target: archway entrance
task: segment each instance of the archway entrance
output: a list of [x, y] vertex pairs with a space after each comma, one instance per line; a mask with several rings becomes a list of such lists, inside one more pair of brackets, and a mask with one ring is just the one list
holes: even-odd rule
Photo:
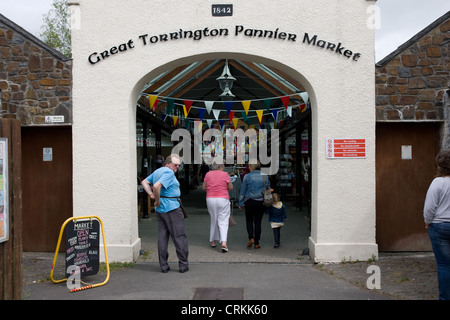
[[[206, 208], [205, 193], [201, 188], [200, 160], [188, 158], [177, 175], [181, 185], [184, 206], [188, 209], [190, 218], [186, 222], [191, 251], [190, 260], [194, 262], [259, 262], [296, 262], [307, 261], [302, 255], [307, 247], [310, 234], [311, 137], [311, 114], [309, 96], [300, 82], [288, 74], [265, 63], [225, 58], [195, 61], [188, 64], [175, 65], [150, 78], [141, 91], [137, 104], [136, 120], [137, 128], [137, 173], [144, 177], [160, 166], [160, 160], [170, 154], [175, 141], [171, 143], [169, 133], [177, 129], [187, 130], [193, 138], [196, 133], [204, 134], [207, 129], [214, 128], [222, 132], [224, 141], [229, 131], [254, 129], [258, 133], [263, 133], [271, 137], [272, 130], [277, 131], [276, 141], [269, 139], [266, 150], [259, 144], [256, 151], [267, 153], [272, 159], [265, 165], [275, 169], [270, 172], [271, 186], [277, 192], [288, 209], [289, 222], [283, 229], [282, 246], [280, 250], [273, 251], [273, 236], [266, 216], [263, 220], [263, 238], [265, 249], [252, 252], [245, 250], [246, 237], [244, 213], [236, 208], [241, 179], [249, 160], [251, 145], [248, 139], [243, 151], [243, 159], [239, 159], [239, 148], [236, 141], [231, 150], [233, 156], [229, 157], [230, 149], [223, 142], [223, 151], [212, 141], [202, 141], [202, 153], [212, 149], [214, 153], [223, 153], [226, 169], [233, 177], [234, 190], [230, 194], [233, 215], [239, 224], [229, 228], [229, 242], [230, 254], [225, 256], [211, 251], [209, 247], [209, 216]], [[140, 259], [156, 262], [156, 219], [152, 211], [151, 200], [141, 191], [138, 195], [139, 203], [139, 234], [144, 254]], [[224, 78], [231, 81], [221, 86], [220, 80]], [[270, 148], [276, 143], [276, 153]]]
[[[249, 86], [238, 87], [238, 73], [251, 73], [261, 68], [258, 64], [283, 72], [303, 85], [311, 101], [311, 126], [304, 126], [302, 132], [310, 132], [311, 172], [311, 232], [308, 247], [315, 262], [340, 261], [344, 258], [364, 260], [378, 254], [375, 239], [375, 116], [374, 109], [375, 93], [373, 29], [366, 27], [367, 13], [373, 1], [341, 2], [329, 7], [325, 0], [297, 4], [268, 2], [261, 6], [243, 3], [229, 16], [217, 16], [211, 10], [211, 5], [200, 1], [185, 3], [170, 1], [161, 6], [139, 0], [121, 2], [111, 6], [105, 1], [75, 1], [70, 5], [76, 19], [72, 19], [73, 89], [73, 216], [81, 216], [92, 211], [105, 222], [110, 260], [131, 261], [138, 257], [141, 246], [138, 229], [136, 186], [137, 179], [136, 128], [136, 104], [147, 83], [160, 76], [172, 78], [168, 71], [188, 65], [193, 68], [184, 72], [186, 87], [178, 87], [187, 115], [181, 105], [179, 114], [163, 119], [168, 126], [176, 118], [185, 129], [189, 115], [200, 119], [196, 103], [186, 104], [185, 100], [215, 101], [225, 91], [204, 93], [202, 97], [193, 90], [199, 80], [194, 75], [210, 73], [214, 89], [218, 88], [213, 62], [205, 62], [221, 59], [216, 65], [217, 77], [223, 69], [219, 64], [228, 58], [236, 81], [230, 90], [235, 95]], [[272, 125], [265, 119], [275, 116], [265, 111], [264, 101], [268, 96], [281, 102], [277, 116], [298, 110], [298, 106], [289, 110], [283, 103], [294, 98], [301, 104], [302, 97], [276, 92], [261, 97], [249, 96], [234, 101], [251, 101], [247, 117], [256, 122], [255, 129], [261, 123]], [[230, 110], [223, 104], [216, 125], [246, 126], [243, 115], [240, 120], [233, 104]], [[158, 87], [150, 90], [154, 99], [164, 92]], [[260, 89], [269, 90], [268, 83], [252, 81]], [[154, 110], [159, 114], [164, 103], [162, 98]], [[334, 156], [333, 151], [344, 151], [341, 158]], [[279, 136], [283, 143], [289, 142], [288, 136]], [[125, 23], [112, 23], [116, 16]], [[271, 12], [271, 20], [260, 19]], [[363, 153], [354, 152], [356, 143]], [[230, 122], [230, 111], [235, 112]], [[302, 16], [316, 19], [298, 19]], [[164, 97], [172, 97], [169, 91]]]

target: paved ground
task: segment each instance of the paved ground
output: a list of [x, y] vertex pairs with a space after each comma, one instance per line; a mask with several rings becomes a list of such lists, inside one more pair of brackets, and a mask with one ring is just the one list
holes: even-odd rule
[[[345, 261], [332, 264], [312, 264], [308, 257], [302, 254], [307, 245], [309, 235], [308, 220], [305, 213], [288, 206], [288, 221], [281, 231], [282, 246], [278, 249], [273, 249], [273, 236], [266, 216], [263, 221], [261, 249], [246, 249], [247, 240], [243, 212], [234, 208], [234, 216], [238, 224], [229, 229], [228, 244], [229, 252], [224, 254], [219, 247], [214, 249], [209, 247], [209, 220], [204, 201], [200, 201], [198, 191], [183, 201], [189, 213], [186, 225], [189, 243], [190, 272], [179, 275], [176, 256], [172, 243], [170, 243], [169, 261], [172, 270], [167, 274], [160, 273], [156, 252], [156, 219], [152, 218], [139, 221], [139, 231], [142, 243], [142, 254], [136, 262], [134, 266], [112, 271], [109, 282], [104, 286], [69, 294], [65, 284], [54, 284], [48, 279], [54, 253], [24, 253], [23, 266], [23, 298], [30, 300], [69, 299], [171, 299], [189, 300], [199, 297], [199, 288], [233, 288], [242, 293], [240, 298], [248, 300], [346, 299], [357, 300], [365, 299], [436, 300], [438, 295], [436, 269], [433, 253], [380, 253], [380, 258], [374, 264], [380, 268], [380, 279], [381, 289], [367, 290], [366, 281], [371, 274], [367, 274], [368, 262]], [[60, 257], [55, 272], [55, 278], [62, 278], [64, 257]], [[90, 283], [100, 283], [106, 278], [104, 272], [88, 278]]]

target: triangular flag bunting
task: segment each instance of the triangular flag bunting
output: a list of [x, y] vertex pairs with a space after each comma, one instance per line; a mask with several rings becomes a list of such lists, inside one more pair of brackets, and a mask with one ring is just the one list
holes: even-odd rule
[[159, 102], [159, 99], [157, 99], [154, 103], [152, 109], [154, 112]]
[[267, 111], [270, 111], [271, 109], [271, 99], [267, 99], [263, 100], [263, 102], [266, 107]]
[[234, 115], [234, 111], [230, 111], [229, 114], [229, 120], [231, 123]]
[[299, 93], [305, 103], [307, 103], [309, 98], [309, 94], [306, 92], [302, 92], [300, 93]]
[[196, 120], [194, 123], [196, 124], [197, 132], [200, 132], [201, 134], [203, 123], [202, 121], [201, 121]]
[[306, 104], [300, 104], [299, 107], [302, 113], [303, 112], [306, 110]]
[[241, 112], [242, 117], [244, 122], [246, 123], [247, 121], [247, 116], [245, 112]]
[[279, 110], [276, 109], [272, 110], [272, 114], [274, 118], [275, 122], [277, 119], [278, 111]]
[[262, 121], [263, 111], [264, 110], [256, 110], [256, 111], [258, 118], [260, 125]]
[[288, 106], [290, 107], [287, 107], [286, 111], [290, 118], [291, 116], [292, 118], [292, 106]]
[[190, 127], [190, 121], [191, 120], [187, 119], [185, 121], [185, 126], [188, 130]]
[[285, 96], [280, 98], [284, 105], [286, 109], [287, 109], [290, 97], [289, 96]]
[[212, 121], [212, 119], [208, 119], [206, 120], [209, 128], [211, 128], [212, 124], [213, 119]]
[[232, 108], [233, 104], [233, 102], [231, 101], [228, 101], [224, 102], [228, 115], [229, 114]]
[[161, 119], [164, 123], [164, 121], [167, 115], [165, 114], [161, 114]]
[[215, 101], [204, 101], [205, 106], [208, 113], [209, 115], [210, 113], [210, 112], [213, 106], [214, 102]]
[[213, 110], [213, 113], [216, 120], [218, 120], [219, 114], [220, 114], [220, 110]]
[[193, 103], [193, 101], [189, 100], [184, 100], [184, 104], [186, 107], [187, 112], [188, 114], [190, 110]]
[[221, 119], [220, 118], [219, 123], [221, 130], [224, 124], [225, 120]]
[[189, 112], [186, 108], [186, 107], [187, 106], [183, 105], [183, 109], [185, 117], [185, 119], [186, 119]]
[[148, 98], [149, 96], [150, 109], [153, 109], [153, 107], [158, 97], [155, 95], [149, 95]]
[[238, 119], [237, 118], [233, 118], [232, 120], [234, 127], [235, 131], [237, 127]]
[[200, 120], [202, 120], [204, 116], [206, 110], [204, 109], [198, 109]]
[[168, 98], [166, 98], [166, 99], [168, 106], [166, 112], [168, 115], [172, 114], [174, 106], [174, 99]]
[[251, 102], [251, 101], [242, 101], [242, 104], [244, 108], [246, 116], [247, 114], [248, 116], [248, 112]]
[[178, 125], [179, 118], [180, 117], [176, 116], [171, 117], [173, 118], [173, 123], [175, 127]]

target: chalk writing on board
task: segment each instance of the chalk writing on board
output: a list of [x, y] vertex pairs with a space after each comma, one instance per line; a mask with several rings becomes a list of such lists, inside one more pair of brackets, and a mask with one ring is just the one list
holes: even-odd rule
[[[91, 220], [87, 221], [70, 221], [65, 228], [66, 234], [66, 271], [69, 266], [77, 266], [82, 276], [92, 275], [97, 273], [99, 268], [99, 232], [100, 228], [98, 220]], [[71, 276], [68, 273], [67, 276]]]

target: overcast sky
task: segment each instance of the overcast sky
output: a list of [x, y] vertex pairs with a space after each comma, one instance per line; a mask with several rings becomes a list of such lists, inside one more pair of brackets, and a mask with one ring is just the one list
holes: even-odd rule
[[[375, 4], [379, 8], [380, 18], [379, 24], [380, 28], [376, 30], [376, 61], [380, 60], [398, 48], [398, 47], [438, 18], [450, 10], [450, 0], [378, 0]], [[50, 10], [53, 0], [0, 0], [0, 13], [4, 15], [11, 20], [39, 38], [43, 21], [42, 15]], [[365, 1], [363, 0], [352, 0], [355, 1]], [[328, 0], [331, 1], [339, 1], [337, 0]]]

